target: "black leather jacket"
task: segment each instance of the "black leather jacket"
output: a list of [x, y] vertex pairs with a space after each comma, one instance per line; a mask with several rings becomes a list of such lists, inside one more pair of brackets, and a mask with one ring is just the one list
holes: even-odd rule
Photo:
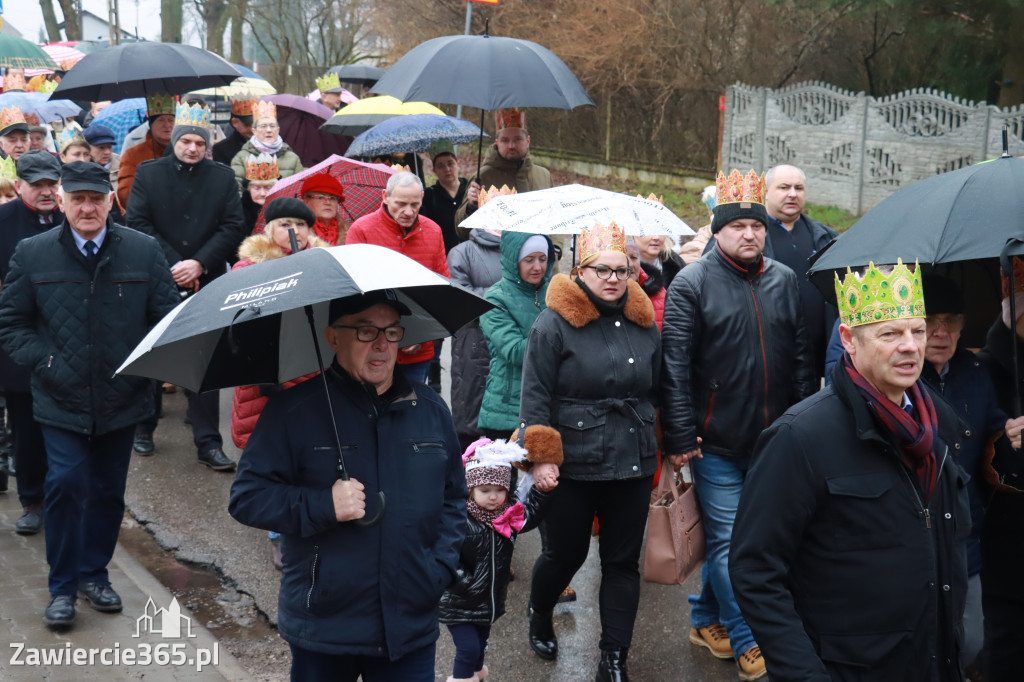
[[672, 455], [696, 449], [698, 435], [703, 439], [702, 450], [722, 455], [750, 455], [758, 435], [790, 406], [817, 391], [813, 377], [812, 362], [799, 309], [799, 297], [795, 273], [781, 263], [765, 258], [746, 268], [728, 258], [718, 247], [681, 271], [668, 290], [663, 325], [663, 368], [661, 384], [664, 451]]

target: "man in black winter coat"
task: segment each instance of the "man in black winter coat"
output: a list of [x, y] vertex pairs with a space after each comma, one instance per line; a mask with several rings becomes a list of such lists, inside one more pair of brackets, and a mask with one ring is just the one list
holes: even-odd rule
[[[227, 271], [228, 261], [233, 261], [244, 235], [244, 218], [236, 179], [231, 168], [205, 158], [206, 149], [210, 142], [209, 109], [198, 105], [179, 105], [171, 139], [173, 154], [145, 162], [138, 167], [127, 205], [126, 221], [129, 226], [155, 237], [163, 250], [175, 282], [184, 294], [195, 291]], [[236, 464], [223, 453], [223, 440], [219, 430], [219, 393], [213, 391], [198, 395], [187, 390], [188, 412], [200, 463], [219, 471], [232, 471]], [[156, 427], [156, 418], [140, 423], [134, 446], [139, 454], [148, 455], [154, 452], [153, 432]]]
[[837, 288], [844, 355], [835, 366], [830, 386], [786, 412], [759, 439], [735, 524], [729, 565], [736, 597], [762, 649], [772, 681], [899, 680], [903, 682], [955, 682], [962, 679], [958, 655], [963, 642], [962, 616], [967, 588], [966, 541], [971, 529], [968, 479], [957, 459], [972, 434], [950, 407], [919, 378], [925, 363], [926, 323], [920, 276], [902, 265], [877, 269], [872, 265], [864, 275], [850, 273]]
[[135, 423], [154, 410], [148, 380], [113, 373], [152, 326], [175, 305], [178, 299], [163, 254], [153, 239], [107, 220], [114, 199], [107, 170], [91, 162], [75, 162], [64, 166], [59, 200], [66, 217], [62, 225], [18, 243], [0, 297], [0, 343], [15, 362], [30, 369], [34, 416], [42, 428], [48, 462], [45, 489], [46, 550], [51, 598], [43, 617], [50, 626], [69, 626], [74, 622], [76, 593], [82, 594], [98, 612], [120, 612], [121, 600], [109, 583], [107, 567], [115, 548], [124, 510], [124, 493]]
[[796, 277], [791, 269], [762, 255], [768, 219], [763, 203], [764, 183], [752, 170], [744, 179], [736, 170], [727, 178], [720, 174], [718, 185], [719, 195], [712, 223], [714, 249], [682, 270], [675, 278], [667, 293], [663, 326], [662, 423], [665, 451], [677, 465], [697, 457], [693, 470], [707, 542], [707, 557], [700, 596], [692, 598], [690, 642], [707, 648], [718, 658], [736, 658], [741, 680], [752, 680], [764, 675], [764, 661], [735, 600], [728, 575], [728, 554], [733, 523], [756, 438], [785, 410], [817, 389], [800, 311]]

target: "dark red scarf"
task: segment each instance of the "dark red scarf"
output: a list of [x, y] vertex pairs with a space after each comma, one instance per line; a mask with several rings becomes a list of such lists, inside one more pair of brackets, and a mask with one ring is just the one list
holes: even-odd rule
[[327, 242], [329, 246], [333, 246], [337, 245], [339, 229], [337, 218], [331, 220], [329, 224], [326, 224], [318, 217], [314, 225], [314, 231], [317, 236]]
[[907, 392], [913, 407], [911, 414], [884, 396], [855, 369], [848, 355], [844, 354], [840, 361], [879, 424], [893, 443], [901, 449], [904, 463], [917, 479], [918, 487], [927, 505], [936, 485], [937, 471], [936, 457], [933, 450], [937, 437], [937, 419], [934, 405], [927, 391], [922, 388], [922, 383], [919, 379]]

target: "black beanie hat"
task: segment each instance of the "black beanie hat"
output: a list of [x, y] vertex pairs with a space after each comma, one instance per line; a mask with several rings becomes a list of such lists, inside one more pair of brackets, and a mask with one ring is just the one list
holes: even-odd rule
[[768, 224], [768, 216], [764, 204], [753, 202], [733, 202], [715, 205], [711, 227], [712, 234], [716, 233], [723, 227], [733, 221], [741, 219], [753, 219], [759, 221], [767, 228]]
[[304, 220], [311, 229], [316, 221], [315, 213], [303, 202], [293, 197], [278, 197], [266, 204], [264, 211], [264, 219], [267, 224], [276, 219], [281, 218], [292, 218]]

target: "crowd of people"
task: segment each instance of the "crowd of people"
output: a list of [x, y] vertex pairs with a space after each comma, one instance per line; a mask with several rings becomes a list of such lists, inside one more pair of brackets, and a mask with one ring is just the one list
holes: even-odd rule
[[[236, 471], [227, 510], [238, 522], [269, 531], [274, 564], [281, 572], [278, 631], [291, 647], [294, 680], [433, 680], [439, 623], [445, 623], [457, 650], [449, 682], [484, 682], [490, 626], [503, 614], [517, 534], [539, 527], [542, 548], [530, 575], [528, 645], [543, 660], [559, 657], [554, 608], [576, 597], [569, 585], [596, 541], [600, 562], [598, 682], [625, 682], [641, 590], [639, 566], [648, 509], [662, 459], [689, 470], [701, 508], [707, 555], [689, 617], [689, 642], [735, 664], [739, 680], [958, 680], [980, 661], [988, 680], [1017, 680], [1016, 654], [1024, 648], [1024, 594], [1016, 577], [1024, 503], [1015, 486], [1024, 420], [1014, 409], [1012, 334], [1024, 337], [1024, 261], [1004, 283], [1003, 301], [1016, 300], [1016, 321], [1006, 304], [978, 355], [959, 343], [967, 305], [958, 284], [908, 263], [882, 263], [836, 275], [836, 306], [808, 280], [808, 260], [837, 235], [804, 213], [807, 178], [794, 166], [717, 176], [709, 224], [684, 246], [665, 236], [630, 237], [614, 222], [582, 231], [571, 271], [560, 272], [562, 237], [457, 227], [496, 195], [551, 187], [551, 174], [532, 160], [524, 110], [501, 110], [478, 179], [460, 178], [455, 147], [441, 140], [428, 153], [438, 182], [429, 188], [408, 170], [391, 174], [377, 209], [349, 223], [338, 216], [347, 189], [328, 173], [305, 177], [297, 198], [266, 199], [275, 181], [304, 169], [281, 135], [274, 105], [242, 97], [233, 102], [228, 136], [216, 129], [203, 102], [148, 97], [148, 119], [138, 143], [114, 155], [115, 134], [102, 124], [65, 126], [49, 151], [17, 108], [0, 111], [0, 277], [0, 381], [14, 443], [10, 462], [23, 512], [14, 529], [25, 536], [45, 531], [50, 593], [43, 620], [55, 628], [73, 624], [77, 595], [102, 612], [122, 609], [106, 570], [118, 535], [130, 455], [152, 456], [164, 387], [158, 382], [113, 373], [146, 332], [177, 303], [227, 273], [304, 250], [346, 244], [373, 244], [397, 251], [494, 305], [451, 339], [451, 408], [430, 385], [443, 339], [403, 345], [408, 307], [392, 289], [332, 300], [324, 336], [335, 357], [321, 380], [236, 388], [230, 434], [243, 453], [238, 464], [224, 452], [217, 392], [186, 393], [197, 462], [215, 471]], [[325, 104], [341, 87], [327, 76], [319, 85]], [[387, 492], [387, 511], [374, 509], [377, 490]], [[333, 423], [345, 423], [344, 441], [336, 441]], [[343, 454], [351, 476], [337, 478]]]

